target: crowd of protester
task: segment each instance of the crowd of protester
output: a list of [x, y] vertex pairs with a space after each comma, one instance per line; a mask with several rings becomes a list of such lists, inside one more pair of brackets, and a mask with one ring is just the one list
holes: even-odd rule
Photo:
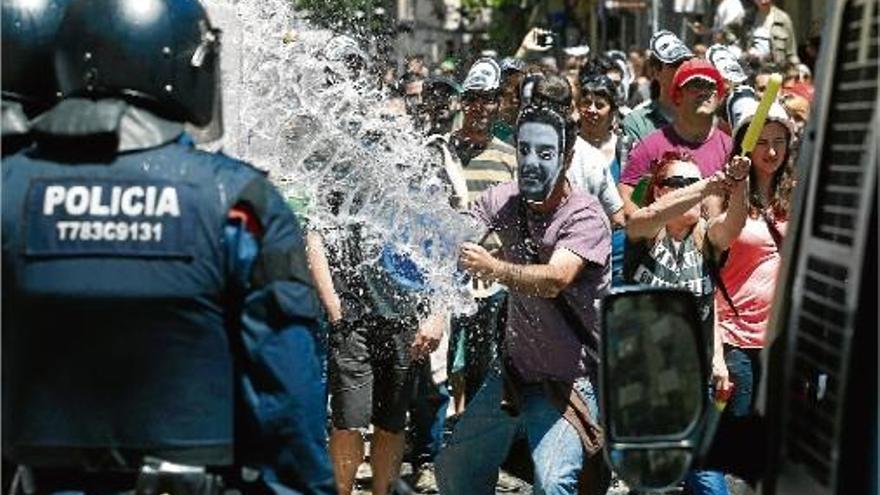
[[[563, 376], [575, 386], [595, 421], [590, 362], [573, 359], [568, 370], [534, 369], [535, 361], [515, 363], [520, 351], [535, 343], [519, 344], [530, 322], [542, 327], [530, 336], [564, 343], [565, 337], [547, 334], [549, 325], [567, 326], [571, 316], [565, 308], [559, 321], [547, 315], [559, 309], [529, 306], [535, 297], [553, 299], [580, 283], [589, 287], [571, 296], [575, 309], [590, 305], [611, 287], [633, 284], [686, 288], [699, 297], [704, 329], [714, 336], [713, 385], [735, 390], [725, 423], [750, 414], [753, 389], [760, 375], [758, 355], [769, 317], [781, 241], [792, 204], [793, 166], [813, 95], [810, 69], [799, 60], [790, 19], [770, 1], [757, 1], [750, 17], [738, 2], [720, 1], [712, 29], [694, 25], [699, 41], [690, 46], [669, 30], [655, 32], [646, 50], [595, 52], [584, 46], [560, 50], [546, 42], [548, 32], [533, 28], [512, 55], [483, 54], [458, 74], [450, 61], [431, 68], [420, 55], [408, 58], [399, 77], [387, 72], [384, 81], [394, 96], [388, 108], [410, 116], [446, 185], [452, 207], [483, 220], [492, 229], [479, 243], [462, 247], [462, 267], [473, 274], [471, 285], [479, 309], [471, 316], [431, 313], [435, 329], [428, 345], [399, 367], [418, 369], [402, 379], [395, 400], [410, 403], [409, 446], [403, 447], [404, 405], [392, 414], [375, 407], [390, 400], [374, 397], [374, 422], [394, 417], [399, 444], [391, 453], [385, 449], [380, 425], [373, 438], [374, 491], [385, 492], [407, 450], [415, 471], [411, 483], [420, 494], [436, 492], [438, 480], [434, 462], [439, 454], [439, 489], [446, 493], [514, 490], [518, 482], [505, 471], [511, 469], [549, 493], [574, 493], [580, 471], [588, 472], [583, 453], [564, 461], [564, 444], [554, 444], [553, 463], [544, 457], [542, 438], [553, 428], [536, 419], [556, 397], [550, 388], [532, 389], [532, 384]], [[550, 123], [560, 137], [565, 206], [576, 191], [586, 194], [604, 218], [581, 226], [608, 233], [554, 232], [555, 239], [547, 239], [548, 218], [539, 232], [505, 231], [497, 222], [521, 215], [528, 225], [531, 211], [507, 211], [497, 196], [505, 184], [517, 183], [524, 195], [525, 123]], [[552, 252], [574, 253], [583, 264], [551, 294], [510, 277], [491, 261], [554, 266], [546, 257], [524, 258], [516, 247], [525, 235]], [[782, 74], [783, 84], [755, 150], [745, 156], [739, 147], [771, 74]], [[691, 493], [727, 493], [722, 471], [693, 471], [685, 481]], [[522, 408], [532, 393], [549, 401], [529, 415], [500, 417], [499, 403]], [[535, 471], [524, 475], [507, 455], [518, 446], [530, 451]], [[749, 456], [741, 441], [723, 435], [716, 450], [727, 450], [728, 457]], [[349, 465], [338, 489], [351, 493], [355, 467]], [[581, 317], [574, 334], [595, 325], [594, 315]], [[590, 442], [574, 439], [575, 451], [589, 452]], [[351, 427], [334, 421], [334, 435], [343, 430], [359, 437]], [[590, 349], [589, 342], [574, 340], [573, 347]], [[337, 465], [347, 456], [330, 449]], [[556, 352], [553, 344], [540, 344], [538, 350]], [[517, 399], [509, 403], [506, 393], [518, 389]], [[331, 397], [349, 389], [330, 386]], [[561, 208], [553, 204], [543, 215]], [[546, 197], [529, 204], [547, 204]], [[366, 418], [353, 426], [366, 427]], [[601, 479], [601, 469], [590, 474]]]

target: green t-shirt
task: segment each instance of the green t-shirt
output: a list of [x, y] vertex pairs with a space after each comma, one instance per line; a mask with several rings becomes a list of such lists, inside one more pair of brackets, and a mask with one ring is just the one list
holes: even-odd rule
[[635, 142], [639, 142], [652, 132], [665, 126], [671, 122], [661, 110], [658, 103], [653, 99], [648, 102], [638, 106], [622, 120], [621, 125], [624, 134], [633, 138]]

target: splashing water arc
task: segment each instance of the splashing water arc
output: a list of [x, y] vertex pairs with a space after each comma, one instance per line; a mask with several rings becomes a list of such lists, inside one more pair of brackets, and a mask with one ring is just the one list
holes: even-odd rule
[[[356, 223], [369, 233], [365, 238], [410, 256], [431, 288], [431, 300], [465, 313], [474, 311], [472, 300], [456, 274], [457, 249], [462, 241], [477, 238], [478, 228], [449, 206], [447, 192], [428, 163], [422, 136], [414, 131], [409, 118], [388, 111], [388, 94], [375, 86], [367, 69], [356, 75], [342, 62], [326, 52], [339, 33], [313, 27], [287, 0], [205, 0], [211, 21], [222, 30], [223, 125], [222, 151], [267, 171], [269, 176], [291, 203], [297, 204], [310, 225], [324, 232], [339, 232]], [[338, 213], [331, 212], [327, 199], [329, 191], [343, 191]], [[331, 236], [324, 240], [330, 250], [340, 240]], [[375, 257], [363, 263], [377, 263]]]

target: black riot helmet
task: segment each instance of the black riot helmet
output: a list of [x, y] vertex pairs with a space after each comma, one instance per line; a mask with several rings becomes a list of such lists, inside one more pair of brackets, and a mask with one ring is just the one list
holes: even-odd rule
[[219, 30], [212, 28], [203, 6], [196, 0], [71, 0], [58, 36], [55, 65], [60, 89], [64, 96], [107, 97], [121, 97], [172, 120], [205, 126], [212, 122], [219, 97]]
[[2, 60], [3, 64], [2, 77], [2, 98], [19, 102], [30, 110], [39, 111], [51, 106], [58, 98], [58, 89], [53, 68], [53, 52], [56, 37], [68, 0], [2, 0]]

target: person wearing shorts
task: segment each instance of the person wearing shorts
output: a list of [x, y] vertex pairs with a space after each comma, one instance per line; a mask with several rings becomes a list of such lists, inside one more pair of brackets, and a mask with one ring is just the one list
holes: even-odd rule
[[405, 443], [404, 429], [407, 411], [415, 388], [416, 362], [427, 358], [438, 346], [443, 332], [442, 317], [427, 315], [424, 295], [425, 285], [418, 269], [408, 257], [399, 254], [389, 246], [363, 240], [367, 235], [361, 227], [352, 225], [322, 236], [323, 240], [312, 244], [311, 269], [318, 295], [330, 323], [328, 368], [332, 427], [329, 446], [339, 494], [352, 493], [358, 468], [364, 459], [364, 432], [372, 423], [374, 427], [370, 452], [373, 493], [387, 493], [399, 474]]
[[377, 316], [366, 316], [357, 321], [338, 323], [331, 334], [330, 344], [329, 376], [332, 393], [331, 402], [333, 428], [349, 430], [366, 429], [371, 423], [377, 428], [393, 433], [403, 432], [408, 407], [414, 387], [410, 350], [418, 322], [415, 318], [392, 320]]

